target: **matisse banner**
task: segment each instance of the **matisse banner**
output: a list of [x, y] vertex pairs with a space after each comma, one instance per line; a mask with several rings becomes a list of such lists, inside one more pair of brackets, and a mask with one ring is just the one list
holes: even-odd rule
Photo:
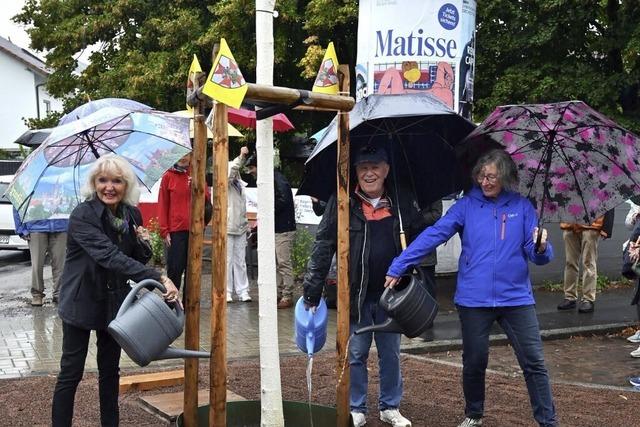
[[398, 94], [418, 92], [427, 92], [436, 96], [454, 110], [468, 118], [472, 101], [475, 59], [475, 24], [476, 0], [359, 0], [358, 46], [356, 72], [356, 96], [358, 101], [370, 94]]

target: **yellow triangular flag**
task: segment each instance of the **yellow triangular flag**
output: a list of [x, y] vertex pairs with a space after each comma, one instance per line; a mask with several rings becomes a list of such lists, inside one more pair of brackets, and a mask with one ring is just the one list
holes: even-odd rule
[[[198, 72], [202, 72], [202, 70], [196, 55], [194, 53], [193, 59], [188, 72], [188, 76], [186, 94], [187, 100], [193, 92], [196, 86], [196, 75]], [[187, 104], [186, 107], [189, 112], [193, 112], [193, 108]]]
[[328, 94], [337, 94], [339, 90], [338, 83], [337, 70], [339, 65], [333, 43], [331, 41], [328, 46], [321, 64], [313, 87], [312, 92], [318, 92]]
[[224, 38], [222, 38], [219, 52], [213, 64], [211, 71], [203, 88], [203, 93], [216, 100], [229, 106], [236, 108], [240, 107], [248, 88], [244, 78]]

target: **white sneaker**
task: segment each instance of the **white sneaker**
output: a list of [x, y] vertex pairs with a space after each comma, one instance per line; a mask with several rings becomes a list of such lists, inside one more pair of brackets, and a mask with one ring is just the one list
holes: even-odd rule
[[240, 300], [243, 302], [251, 302], [252, 300], [252, 299], [247, 291], [240, 296]]
[[386, 423], [390, 424], [394, 427], [411, 427], [412, 425], [410, 421], [401, 415], [398, 409], [388, 409], [386, 410], [380, 411], [380, 420]]
[[635, 351], [630, 352], [630, 355], [635, 358], [640, 358], [640, 347], [639, 345], [638, 349], [634, 350]]
[[226, 300], [229, 304], [229, 302], [233, 302], [233, 299], [230, 293], [227, 293]]
[[640, 330], [638, 330], [632, 335], [628, 337], [627, 336], [627, 341], [634, 343], [640, 343]]
[[366, 416], [364, 413], [358, 412], [351, 412], [351, 416], [353, 424], [354, 427], [361, 427], [365, 425], [366, 423]]
[[469, 427], [482, 426], [482, 418], [471, 418], [467, 417], [462, 423], [457, 426], [460, 427]]

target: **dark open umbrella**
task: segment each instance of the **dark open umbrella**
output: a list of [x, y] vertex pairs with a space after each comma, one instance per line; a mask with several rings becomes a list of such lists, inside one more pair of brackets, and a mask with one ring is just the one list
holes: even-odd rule
[[[350, 134], [352, 151], [369, 144], [382, 144], [390, 154], [396, 184], [413, 192], [420, 206], [425, 207], [444, 196], [461, 190], [468, 177], [458, 168], [455, 146], [474, 129], [473, 124], [449, 108], [438, 99], [428, 94], [406, 94], [402, 95], [371, 95], [358, 102], [350, 114]], [[324, 132], [306, 163], [305, 174], [298, 193], [313, 196], [326, 201], [336, 189], [336, 156], [337, 120], [334, 120]]]
[[503, 145], [518, 165], [520, 182], [520, 192], [535, 202], [540, 213], [541, 221], [559, 221], [589, 223], [632, 196], [640, 194], [640, 141], [636, 136], [581, 101], [570, 101], [550, 104], [512, 105], [498, 107], [465, 141], [471, 145], [490, 139]]
[[34, 148], [38, 147], [44, 140], [48, 137], [52, 130], [51, 128], [47, 128], [43, 129], [31, 129], [24, 132], [19, 138], [13, 142], [27, 147]]

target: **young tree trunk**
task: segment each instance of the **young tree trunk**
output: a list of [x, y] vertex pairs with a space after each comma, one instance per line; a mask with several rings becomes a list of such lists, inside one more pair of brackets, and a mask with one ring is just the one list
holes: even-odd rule
[[[261, 426], [284, 426], [279, 359], [277, 313], [277, 296], [275, 267], [273, 156], [273, 129], [272, 118], [256, 122], [257, 179], [258, 195], [258, 277], [259, 299], [259, 334], [261, 369]], [[273, 58], [274, 54], [273, 29], [273, 12], [276, 0], [256, 0], [256, 43], [257, 49], [256, 82], [260, 84], [273, 85]]]

